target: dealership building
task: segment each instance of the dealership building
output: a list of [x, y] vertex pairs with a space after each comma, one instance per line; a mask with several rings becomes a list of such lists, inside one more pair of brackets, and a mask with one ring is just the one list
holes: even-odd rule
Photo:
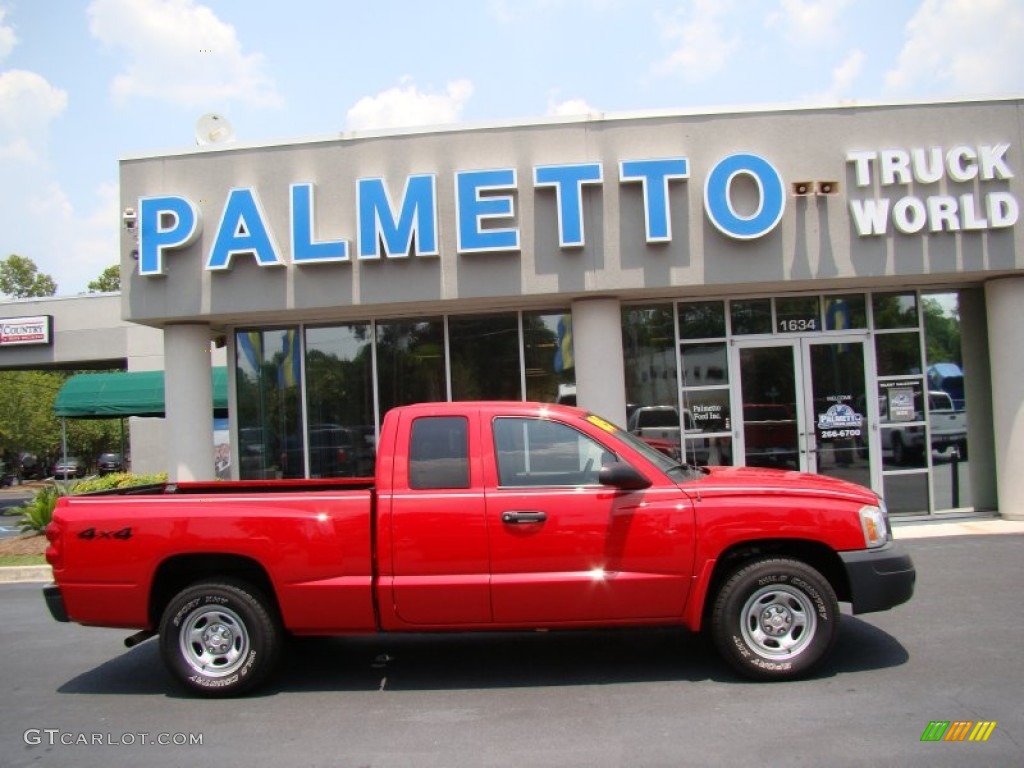
[[[1024, 519], [1024, 225], [1021, 221], [1024, 100], [603, 115], [524, 123], [351, 134], [269, 145], [209, 145], [121, 161], [122, 321], [161, 330], [166, 399], [163, 461], [174, 479], [213, 477], [211, 368], [226, 360], [232, 477], [251, 478], [360, 474], [368, 470], [383, 413], [393, 405], [430, 400], [505, 399], [573, 402], [635, 429], [696, 463], [772, 466], [836, 475], [876, 489], [894, 511], [919, 515], [975, 508]], [[935, 317], [959, 330], [959, 351], [930, 341]]]

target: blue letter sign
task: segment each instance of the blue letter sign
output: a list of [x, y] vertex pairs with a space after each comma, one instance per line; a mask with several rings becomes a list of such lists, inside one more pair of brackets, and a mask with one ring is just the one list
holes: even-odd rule
[[200, 219], [197, 210], [188, 199], [178, 196], [164, 196], [160, 197], [141, 198], [139, 202], [139, 275], [164, 275], [164, 265], [163, 256], [165, 250], [186, 246], [194, 241], [200, 230]]
[[313, 183], [300, 183], [291, 185], [291, 225], [292, 259], [295, 264], [342, 262], [349, 260], [348, 242], [344, 240], [335, 240], [314, 242], [313, 238], [316, 232], [313, 196]]
[[253, 255], [260, 266], [283, 266], [254, 190], [250, 188], [235, 188], [230, 191], [207, 264], [207, 270], [230, 270], [232, 256], [246, 254]]
[[397, 216], [383, 178], [365, 178], [357, 180], [358, 236], [358, 253], [360, 259], [380, 259], [381, 242], [388, 258], [407, 257], [412, 253], [414, 239], [417, 254], [421, 256], [438, 256], [436, 198], [436, 184], [434, 175], [425, 174], [408, 176], [400, 210]]
[[646, 242], [668, 242], [672, 239], [669, 199], [669, 181], [689, 178], [688, 158], [684, 157], [627, 161], [620, 162], [620, 182], [641, 181], [643, 190], [646, 236]]
[[582, 205], [582, 188], [584, 184], [599, 184], [603, 182], [602, 168], [599, 163], [539, 166], [534, 168], [534, 187], [554, 187], [556, 192], [559, 238], [560, 248], [584, 246], [584, 229]]
[[[782, 179], [777, 170], [764, 158], [751, 154], [735, 154], [725, 158], [716, 165], [707, 178], [705, 186], [705, 209], [710, 220], [722, 233], [734, 238], [746, 240], [758, 238], [773, 230], [781, 219], [784, 210], [785, 198]], [[750, 216], [744, 216], [737, 212], [732, 203], [732, 182], [740, 175], [751, 176], [757, 188], [759, 199], [757, 209]]]
[[507, 251], [519, 249], [519, 230], [515, 228], [483, 228], [482, 223], [488, 219], [514, 217], [514, 202], [511, 194], [484, 196], [481, 192], [499, 190], [515, 190], [517, 182], [516, 170], [511, 168], [489, 170], [456, 172], [457, 252]]

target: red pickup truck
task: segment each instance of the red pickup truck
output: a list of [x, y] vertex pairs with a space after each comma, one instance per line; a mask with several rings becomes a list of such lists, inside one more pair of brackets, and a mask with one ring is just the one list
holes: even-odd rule
[[574, 407], [516, 402], [427, 403], [393, 409], [383, 419], [375, 478], [357, 479], [182, 483], [135, 493], [62, 497], [47, 533], [55, 582], [43, 591], [51, 612], [58, 621], [141, 630], [126, 641], [130, 646], [158, 633], [162, 657], [173, 676], [189, 690], [208, 695], [238, 695], [265, 680], [286, 648], [287, 635], [326, 635], [392, 632], [561, 629], [672, 624], [709, 631], [723, 657], [741, 672], [758, 679], [786, 679], [805, 674], [829, 652], [838, 631], [839, 601], [850, 602], [854, 614], [887, 609], [911, 598], [915, 577], [913, 563], [892, 539], [884, 503], [870, 490], [835, 479], [778, 470], [682, 466], [610, 422]]

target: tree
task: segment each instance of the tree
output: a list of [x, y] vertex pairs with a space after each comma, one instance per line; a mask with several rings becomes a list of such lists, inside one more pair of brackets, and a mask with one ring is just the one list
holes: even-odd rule
[[0, 260], [0, 293], [13, 298], [45, 297], [54, 295], [57, 290], [57, 285], [51, 276], [37, 272], [38, 268], [33, 261], [29, 258], [11, 254], [6, 259]]
[[87, 287], [90, 293], [95, 293], [99, 292], [103, 293], [116, 292], [120, 291], [120, 282], [119, 265], [116, 264], [105, 269], [97, 279], [89, 283]]

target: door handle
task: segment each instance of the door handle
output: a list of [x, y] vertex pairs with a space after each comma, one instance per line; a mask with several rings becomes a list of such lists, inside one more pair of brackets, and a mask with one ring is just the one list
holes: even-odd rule
[[501, 518], [503, 523], [510, 524], [537, 523], [542, 523], [546, 521], [547, 517], [546, 513], [542, 511], [507, 511], [503, 513]]

